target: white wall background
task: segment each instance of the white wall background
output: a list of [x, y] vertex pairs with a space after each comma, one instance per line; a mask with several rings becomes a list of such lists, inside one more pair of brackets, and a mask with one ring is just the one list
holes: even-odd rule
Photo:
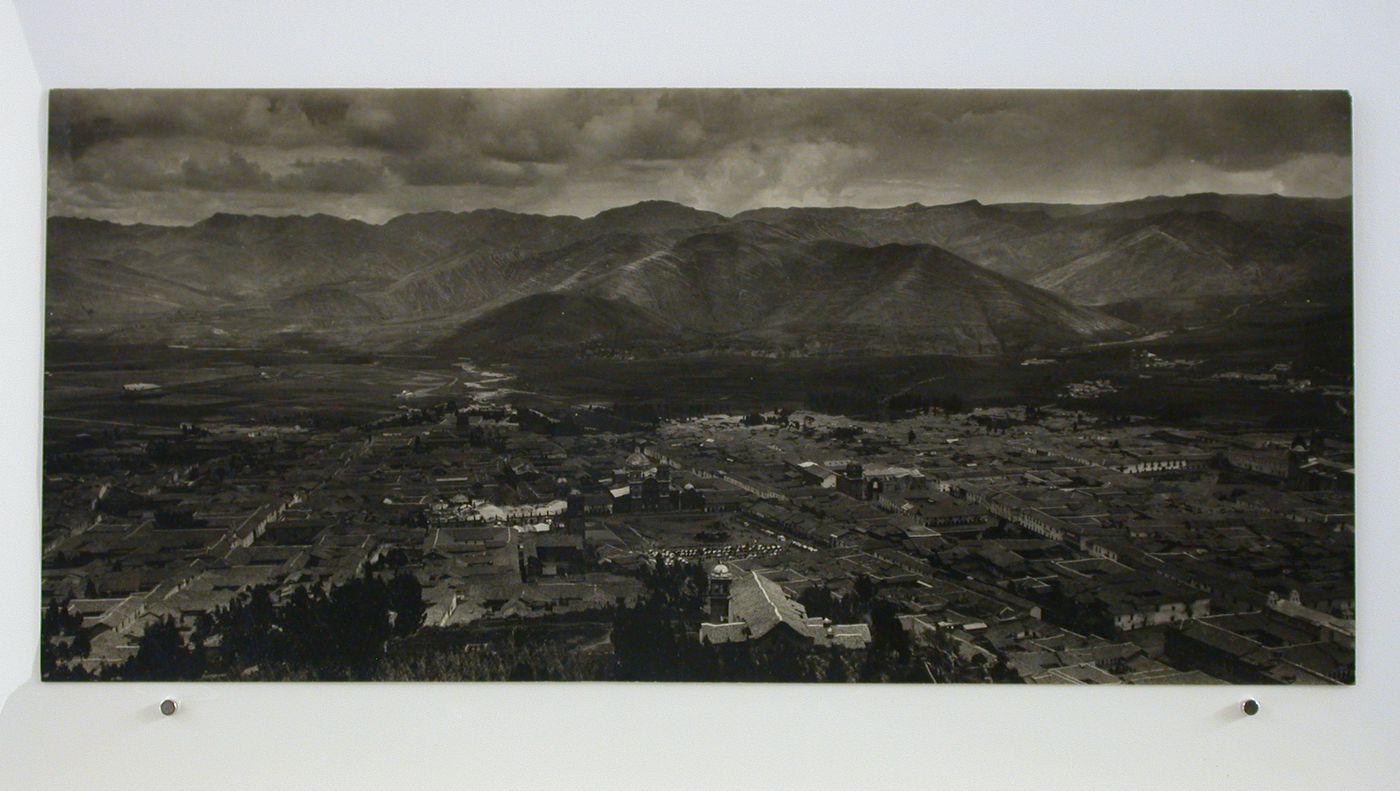
[[[1139, 788], [1400, 788], [1400, 625], [1400, 529], [1392, 479], [1400, 464], [1393, 386], [1400, 338], [1396, 325], [1400, 103], [1400, 12], [1392, 2], [1253, 4], [1235, 2], [983, 4], [709, 2], [660, 7], [585, 2], [272, 2], [208, 3], [26, 0], [0, 8], [0, 279], [0, 696], [0, 788], [673, 788]], [[1359, 683], [1349, 689], [1186, 688], [839, 687], [686, 685], [42, 685], [32, 679], [37, 665], [44, 89], [56, 87], [284, 87], [739, 86], [1344, 88], [1354, 97], [1357, 291]], [[1238, 714], [1238, 702], [1253, 694], [1264, 707], [1253, 719]], [[160, 717], [155, 706], [167, 695], [182, 701], [176, 717]]]

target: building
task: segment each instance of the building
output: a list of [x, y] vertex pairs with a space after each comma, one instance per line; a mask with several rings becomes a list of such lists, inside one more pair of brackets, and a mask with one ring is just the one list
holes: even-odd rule
[[163, 393], [161, 386], [157, 384], [144, 382], [136, 382], [122, 385], [122, 397], [129, 399], [160, 397]]
[[1225, 451], [1224, 460], [1230, 468], [1255, 474], [1278, 480], [1288, 478], [1290, 468], [1288, 454], [1281, 451], [1269, 449], [1246, 449], [1232, 448]]
[[828, 469], [824, 466], [812, 461], [803, 461], [789, 464], [805, 482], [824, 488], [835, 488], [837, 484], [837, 474]]
[[839, 472], [835, 473], [835, 488], [841, 493], [858, 500], [868, 500], [879, 495], [883, 490], [883, 481], [866, 476], [863, 465], [853, 461], [847, 463]]
[[622, 467], [613, 471], [613, 487], [610, 491], [613, 513], [634, 513], [652, 511], [676, 510], [682, 507], [682, 499], [687, 500], [686, 505], [703, 510], [703, 503], [693, 488], [683, 498], [683, 491], [673, 480], [671, 467], [667, 462], [654, 463], [638, 448], [628, 458]]
[[872, 639], [867, 624], [832, 624], [829, 619], [807, 617], [803, 607], [788, 597], [779, 585], [756, 571], [735, 570], [721, 563], [712, 568], [708, 576], [707, 605], [707, 622], [700, 624], [699, 639], [702, 644], [709, 645], [778, 640], [786, 640], [805, 645], [865, 649]]
[[1305, 438], [1300, 435], [1294, 438], [1288, 454], [1288, 471], [1287, 484], [1290, 489], [1311, 491], [1326, 490], [1354, 491], [1354, 473], [1353, 465], [1326, 458], [1326, 442], [1320, 433], [1315, 433]]
[[710, 572], [708, 576], [706, 611], [710, 622], [722, 624], [730, 622], [730, 607], [731, 587], [734, 576], [726, 564], [717, 564]]

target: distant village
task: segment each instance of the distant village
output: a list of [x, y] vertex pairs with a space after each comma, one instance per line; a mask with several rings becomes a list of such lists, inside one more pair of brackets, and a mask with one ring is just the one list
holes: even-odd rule
[[[329, 590], [375, 574], [411, 575], [421, 588], [420, 636], [572, 622], [639, 602], [657, 568], [693, 569], [703, 606], [684, 626], [697, 651], [780, 643], [796, 651], [862, 656], [882, 634], [880, 623], [822, 603], [878, 595], [909, 642], [932, 641], [991, 679], [1039, 683], [1352, 683], [1354, 676], [1354, 469], [1351, 443], [1318, 433], [1170, 428], [1144, 418], [1108, 420], [1071, 408], [1017, 406], [950, 412], [932, 407], [880, 422], [789, 410], [665, 420], [644, 431], [611, 419], [604, 404], [551, 412], [478, 397], [417, 404], [401, 396], [381, 420], [347, 428], [189, 423], [176, 428], [95, 423], [45, 455], [43, 589], [46, 677], [102, 677], [134, 659], [153, 624], [168, 624], [208, 655], [204, 678], [237, 677], [242, 670], [221, 654], [217, 618], [261, 589], [279, 602], [299, 590]], [[1283, 369], [1231, 377], [1260, 386], [1306, 387]], [[1134, 368], [1193, 367], [1193, 361], [1135, 356]], [[1106, 380], [1070, 386], [1068, 396], [1089, 399], [1113, 387]], [[152, 397], [159, 386], [142, 382], [125, 387], [131, 397]], [[578, 650], [607, 653], [604, 641]]]

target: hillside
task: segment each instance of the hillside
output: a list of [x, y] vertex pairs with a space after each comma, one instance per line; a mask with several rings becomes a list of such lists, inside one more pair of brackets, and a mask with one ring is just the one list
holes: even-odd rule
[[1040, 204], [983, 205], [974, 201], [933, 208], [916, 204], [888, 209], [761, 209], [739, 215], [736, 219], [759, 219], [800, 233], [864, 245], [932, 243], [995, 271], [1041, 286], [1086, 305], [1102, 305], [1129, 299], [1224, 293], [1263, 296], [1304, 293], [1350, 272], [1350, 199], [1331, 200], [1203, 194], [1091, 206]]
[[89, 258], [62, 262], [50, 268], [46, 281], [47, 318], [51, 324], [98, 322], [119, 322], [135, 317], [165, 314], [177, 310], [207, 310], [219, 307], [224, 302], [216, 296], [194, 287], [107, 260]]
[[188, 227], [142, 226], [58, 217], [49, 220], [47, 332], [51, 335], [98, 336], [137, 342], [276, 344], [291, 337], [344, 348], [412, 350], [466, 344], [535, 351], [580, 346], [702, 352], [991, 354], [1050, 348], [1133, 333], [1133, 321], [1147, 327], [1215, 321], [1240, 304], [1309, 299], [1342, 305], [1351, 299], [1350, 202], [1258, 196], [1195, 195], [1098, 206], [964, 203], [886, 208], [763, 208], [728, 217], [669, 202], [649, 201], [608, 210], [588, 219], [488, 210], [408, 214], [378, 225], [324, 215], [279, 217], [218, 214]]
[[589, 295], [557, 293], [543, 293], [527, 296], [492, 310], [463, 324], [450, 334], [432, 345], [432, 351], [458, 356], [498, 357], [519, 354], [552, 353], [590, 346], [643, 346], [673, 341], [677, 338], [659, 318], [632, 304]]
[[648, 255], [595, 271], [557, 286], [547, 301], [534, 294], [473, 319], [453, 340], [457, 354], [488, 356], [501, 344], [513, 351], [547, 351], [566, 343], [655, 348], [667, 343], [684, 350], [779, 350], [794, 353], [838, 353], [981, 355], [1050, 347], [1093, 339], [1125, 337], [1131, 329], [1127, 323], [1074, 305], [1054, 295], [986, 270], [931, 245], [887, 245], [871, 248], [830, 241], [808, 242], [762, 227], [702, 231]]
[[1216, 212], [1189, 214], [1175, 212], [1147, 220], [1133, 220], [1115, 224], [1124, 230], [1100, 248], [1068, 260], [1035, 275], [1030, 282], [1084, 304], [1098, 305], [1133, 299], [1193, 296], [1270, 296], [1324, 293], [1334, 297], [1350, 290], [1350, 234], [1330, 224], [1282, 225], [1241, 221]]

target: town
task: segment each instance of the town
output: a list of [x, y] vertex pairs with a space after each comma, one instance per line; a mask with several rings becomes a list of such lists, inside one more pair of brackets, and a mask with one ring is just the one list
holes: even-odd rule
[[[790, 408], [635, 420], [606, 402], [540, 408], [512, 401], [505, 376], [460, 364], [478, 380], [406, 389], [379, 402], [379, 416], [348, 425], [192, 420], [176, 425], [74, 418], [47, 437], [45, 460], [42, 665], [45, 678], [499, 678], [982, 681], [1089, 684], [1354, 682], [1354, 537], [1352, 445], [1342, 432], [1288, 430], [1248, 421], [1172, 424], [1154, 417], [1101, 414], [1091, 400], [1114, 389], [1105, 376], [1048, 404], [963, 407], [916, 402], [879, 420]], [[1196, 372], [1196, 363], [1136, 353], [1121, 379], [1164, 368], [1222, 387], [1270, 387], [1289, 378], [1286, 366], [1228, 376]], [[136, 382], [119, 396], [158, 404], [165, 394], [156, 383]], [[268, 636], [298, 632], [285, 646]]]

